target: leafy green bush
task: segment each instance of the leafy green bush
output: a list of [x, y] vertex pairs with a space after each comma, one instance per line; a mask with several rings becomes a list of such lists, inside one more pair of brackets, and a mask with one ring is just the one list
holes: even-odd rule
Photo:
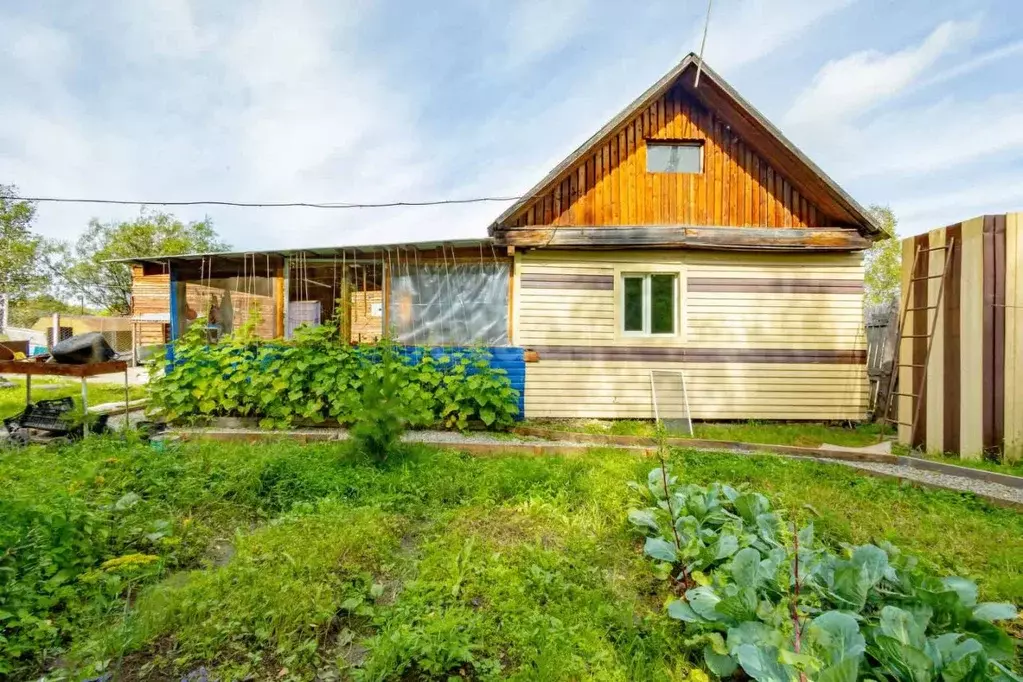
[[517, 394], [503, 370], [491, 368], [489, 352], [484, 349], [453, 349], [436, 357], [424, 348], [403, 355], [386, 341], [378, 345], [350, 346], [339, 343], [337, 327], [330, 322], [317, 328], [300, 328], [293, 343], [260, 341], [243, 330], [214, 345], [207, 345], [200, 325], [192, 325], [175, 347], [174, 366], [164, 373], [154, 372], [150, 386], [152, 402], [169, 421], [207, 416], [258, 416], [263, 428], [287, 428], [300, 421], [320, 423], [330, 419], [345, 424], [353, 424], [364, 407], [367, 382], [379, 377], [379, 362], [385, 345], [394, 360], [388, 364], [388, 381], [405, 423], [413, 427], [441, 426], [462, 429], [477, 421], [491, 429], [511, 426], [517, 411]]
[[371, 364], [364, 373], [362, 391], [363, 405], [351, 430], [352, 437], [357, 448], [378, 462], [384, 461], [390, 453], [398, 449], [406, 424], [401, 399], [399, 382], [401, 363], [390, 344], [386, 342], [379, 345], [380, 355], [378, 361]]
[[837, 553], [815, 541], [812, 524], [795, 533], [761, 493], [742, 492], [717, 482], [706, 487], [680, 484], [662, 468], [652, 470], [645, 485], [631, 484], [651, 506], [629, 511], [629, 520], [646, 535], [644, 553], [658, 562], [658, 572], [669, 582], [676, 597], [667, 604], [668, 616], [684, 622], [688, 645], [701, 651], [706, 668], [723, 679], [740, 670], [760, 682], [788, 682], [801, 679], [853, 682], [858, 679], [931, 680], [1020, 680], [1010, 669], [1014, 655], [1013, 640], [993, 623], [1016, 618], [1016, 608], [1009, 603], [978, 603], [978, 585], [962, 577], [936, 577], [890, 544], [845, 546]]

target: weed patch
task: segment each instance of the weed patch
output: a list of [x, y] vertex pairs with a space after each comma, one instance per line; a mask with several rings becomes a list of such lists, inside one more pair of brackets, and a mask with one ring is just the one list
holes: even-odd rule
[[[418, 446], [379, 465], [345, 444], [195, 442], [161, 446], [106, 436], [55, 449], [35, 446], [0, 456], [0, 543], [7, 549], [0, 560], [0, 678], [83, 677], [118, 671], [119, 679], [175, 679], [205, 665], [211, 678], [391, 680], [404, 678], [682, 680], [701, 658], [689, 659], [680, 628], [664, 614], [662, 585], [642, 554], [642, 541], [623, 516], [632, 496], [625, 482], [645, 477], [651, 461], [621, 450], [594, 449], [585, 457], [475, 457]], [[669, 464], [695, 485], [720, 481], [761, 491], [800, 526], [812, 521], [817, 537], [830, 545], [893, 542], [930, 570], [974, 579], [982, 601], [1023, 601], [1023, 516], [960, 494], [910, 488], [830, 464], [673, 450]]]

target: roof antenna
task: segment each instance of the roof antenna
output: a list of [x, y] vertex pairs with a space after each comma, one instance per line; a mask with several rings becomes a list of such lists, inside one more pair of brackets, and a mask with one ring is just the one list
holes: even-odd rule
[[704, 49], [706, 42], [713, 0], [708, 0], [708, 5], [704, 29], [698, 61], [698, 66], [694, 82], [694, 88], [698, 87], [702, 69]]

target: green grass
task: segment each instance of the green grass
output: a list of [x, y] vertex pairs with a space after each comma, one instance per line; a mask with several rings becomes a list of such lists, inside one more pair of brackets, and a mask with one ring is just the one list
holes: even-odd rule
[[[805, 422], [770, 422], [749, 421], [745, 422], [694, 422], [694, 438], [811, 447], [817, 447], [824, 443], [853, 447], [872, 445], [881, 441], [882, 427], [876, 424], [856, 424], [847, 426]], [[642, 436], [651, 437], [655, 435], [655, 424], [649, 420], [592, 420], [543, 420], [530, 422], [529, 425], [594, 434]], [[688, 437], [688, 434], [678, 429], [668, 429], [672, 437]]]
[[[78, 677], [111, 671], [121, 679], [174, 679], [203, 664], [220, 679], [424, 679], [683, 680], [688, 672], [680, 627], [662, 613], [668, 587], [657, 579], [625, 517], [634, 500], [626, 482], [645, 478], [653, 462], [626, 451], [596, 448], [585, 456], [560, 458], [508, 457], [478, 458], [421, 447], [383, 467], [374, 466], [341, 444], [298, 445], [285, 440], [259, 444], [199, 443], [163, 446], [100, 437], [62, 449], [32, 448], [0, 457], [0, 545], [19, 548], [0, 563], [15, 570], [13, 582], [0, 583], [0, 612], [12, 596], [29, 605], [38, 620], [17, 631], [21, 615], [5, 618], [0, 644], [0, 677], [29, 678], [60, 660], [63, 675]], [[675, 473], [693, 482], [723, 481], [763, 491], [801, 522], [812, 517], [820, 535], [831, 543], [891, 540], [938, 570], [975, 578], [985, 599], [1023, 602], [1023, 515], [989, 506], [967, 495], [904, 487], [838, 466], [782, 459], [676, 450], [671, 461]]]
[[[81, 385], [79, 380], [69, 380], [39, 377], [33, 377], [32, 386], [32, 401], [70, 396], [74, 398], [76, 407], [80, 407]], [[7, 378], [14, 384], [16, 388], [0, 389], [0, 419], [13, 416], [24, 410], [26, 394], [24, 379]], [[124, 388], [122, 384], [87, 381], [89, 406], [94, 406], [99, 404], [124, 401]], [[145, 396], [145, 388], [140, 386], [129, 386], [129, 398], [134, 400]]]

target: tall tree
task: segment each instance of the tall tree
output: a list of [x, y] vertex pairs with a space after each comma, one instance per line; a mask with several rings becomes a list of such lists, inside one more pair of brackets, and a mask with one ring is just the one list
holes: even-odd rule
[[892, 210], [887, 206], [872, 205], [869, 210], [878, 220], [889, 238], [875, 242], [865, 253], [865, 285], [867, 302], [877, 304], [898, 300], [901, 278], [901, 242], [897, 233], [898, 222]]
[[64, 246], [72, 264], [64, 272], [69, 287], [86, 298], [90, 303], [112, 314], [125, 315], [130, 313], [132, 281], [130, 268], [127, 264], [104, 262], [110, 260], [146, 256], [225, 251], [230, 247], [220, 240], [209, 217], [201, 221], [184, 222], [169, 214], [143, 210], [135, 221], [102, 223], [95, 219], [91, 221], [87, 230], [72, 247]]
[[18, 198], [15, 186], [0, 185], [0, 294], [7, 294], [10, 302], [15, 304], [37, 291], [46, 282], [38, 270], [38, 257], [42, 243], [41, 239], [31, 231], [31, 224], [36, 212], [35, 204]]

